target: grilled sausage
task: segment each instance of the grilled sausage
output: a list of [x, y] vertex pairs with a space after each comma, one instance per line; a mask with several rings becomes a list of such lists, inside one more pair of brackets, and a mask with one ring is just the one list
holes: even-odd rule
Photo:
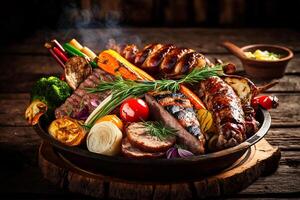
[[241, 101], [232, 88], [225, 82], [221, 78], [217, 77], [210, 77], [205, 80], [200, 82], [200, 96], [205, 104], [208, 110], [212, 112], [215, 125], [217, 129], [217, 134], [210, 140], [215, 140], [209, 142], [209, 146], [211, 151], [215, 151], [223, 149], [234, 146], [244, 141], [246, 137], [245, 130], [245, 118], [241, 103]]
[[[138, 48], [134, 45], [121, 45], [112, 44], [108, 47], [114, 49], [124, 57], [129, 60], [135, 65], [150, 73], [156, 72], [160, 71], [164, 77], [173, 78], [178, 78], [196, 68], [200, 68], [204, 67], [208, 64], [210, 64], [209, 60], [202, 55], [203, 54], [198, 53], [191, 49], [185, 48], [180, 48], [170, 44], [151, 44], [146, 46], [143, 50], [139, 51], [134, 51]], [[130, 48], [132, 49], [130, 55], [128, 52]], [[133, 54], [135, 54], [135, 60], [132, 59]]]
[[[174, 116], [167, 111], [163, 106], [159, 104], [155, 98], [148, 94], [146, 94], [145, 97], [147, 103], [150, 109], [151, 114], [158, 120], [161, 121], [169, 127], [173, 128], [178, 131], [177, 132], [177, 142], [187, 148], [187, 149], [196, 155], [201, 154], [203, 154], [205, 149], [204, 150], [205, 141], [203, 135], [199, 135], [199, 137], [198, 138], [188, 132], [188, 130], [183, 127]], [[190, 126], [191, 128], [194, 126]], [[197, 133], [197, 131], [194, 132]]]

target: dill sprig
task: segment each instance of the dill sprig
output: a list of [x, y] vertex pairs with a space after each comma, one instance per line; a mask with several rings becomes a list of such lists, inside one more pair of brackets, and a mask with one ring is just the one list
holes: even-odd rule
[[162, 122], [158, 121], [145, 121], [147, 122], [143, 122], [143, 124], [149, 133], [150, 134], [160, 139], [161, 140], [163, 140], [170, 136], [175, 136], [177, 131], [178, 130], [168, 127], [166, 127]]
[[88, 92], [93, 93], [102, 92], [107, 90], [112, 91], [112, 99], [106, 104], [102, 107], [89, 123], [88, 125], [92, 125], [95, 121], [101, 117], [110, 113], [114, 108], [122, 103], [126, 99], [130, 97], [138, 97], [143, 95], [151, 91], [170, 91], [175, 92], [180, 89], [180, 84], [187, 83], [195, 83], [210, 77], [213, 76], [218, 76], [223, 75], [222, 65], [217, 65], [212, 67], [207, 67], [199, 69], [195, 69], [185, 76], [178, 80], [169, 80], [165, 79], [152, 81], [138, 81], [126, 80], [119, 76], [117, 76], [115, 80], [111, 82], [103, 81], [101, 80], [99, 84], [96, 88], [85, 88]]

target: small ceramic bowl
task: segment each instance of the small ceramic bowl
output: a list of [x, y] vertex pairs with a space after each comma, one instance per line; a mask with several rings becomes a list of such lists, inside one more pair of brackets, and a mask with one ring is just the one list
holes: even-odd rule
[[[288, 63], [293, 57], [293, 52], [289, 49], [285, 47], [276, 45], [262, 44], [256, 44], [245, 46], [240, 48], [233, 44], [229, 42], [222, 43], [226, 48], [240, 59], [247, 74], [253, 78], [260, 79], [266, 79], [279, 78], [283, 77]], [[266, 50], [273, 53], [281, 55], [281, 59], [274, 61], [269, 61], [250, 59], [245, 56], [244, 52], [254, 52], [258, 49], [264, 51]]]

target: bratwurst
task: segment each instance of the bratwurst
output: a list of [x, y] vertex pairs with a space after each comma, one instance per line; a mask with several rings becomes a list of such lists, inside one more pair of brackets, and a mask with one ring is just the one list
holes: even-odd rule
[[217, 132], [210, 140], [208, 145], [210, 151], [216, 151], [235, 146], [242, 142], [246, 139], [245, 128], [245, 117], [240, 98], [236, 94], [234, 90], [224, 81], [220, 78], [215, 76], [206, 79], [200, 82], [199, 93], [200, 96], [209, 111], [211, 111]]

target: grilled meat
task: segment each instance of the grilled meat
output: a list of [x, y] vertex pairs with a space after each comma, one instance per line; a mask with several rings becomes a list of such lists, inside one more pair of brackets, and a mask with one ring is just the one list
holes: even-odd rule
[[160, 44], [153, 44], [147, 45], [142, 51], [137, 51], [137, 47], [134, 45], [121, 45], [111, 44], [107, 47], [115, 50], [135, 65], [150, 73], [152, 73], [160, 71], [165, 77], [172, 78], [178, 78], [196, 68], [201, 68], [205, 66], [210, 63], [208, 59], [203, 56], [202, 54], [198, 53], [191, 49], [177, 47], [173, 45], [167, 44], [168, 45]]
[[150, 134], [145, 126], [140, 122], [136, 123], [131, 123], [126, 129], [127, 137], [131, 144], [136, 147], [144, 151], [149, 152], [161, 152], [166, 151], [175, 144], [176, 139], [173, 135], [163, 139], [163, 140], [157, 137]]
[[181, 125], [193, 135], [196, 137], [201, 137], [202, 135], [199, 122], [197, 118], [194, 110], [190, 101], [183, 94], [179, 93], [173, 93], [169, 91], [166, 91], [162, 92], [158, 92], [152, 93], [152, 96], [157, 100], [160, 105], [164, 107], [167, 111], [177, 119]]
[[100, 80], [110, 81], [114, 78], [112, 76], [102, 70], [98, 68], [97, 68], [93, 70], [92, 74], [87, 77], [79, 86], [73, 93], [65, 102], [64, 104], [63, 104], [55, 110], [55, 118], [59, 118], [63, 116], [70, 116], [71, 118], [82, 119], [80, 120], [85, 120], [88, 116], [88, 115], [98, 106], [94, 104], [100, 104], [109, 94], [109, 92], [95, 93], [89, 93], [84, 89], [87, 88], [93, 88], [97, 86], [99, 84]]
[[[192, 107], [190, 103], [182, 104], [179, 103], [185, 101], [183, 95], [178, 93], [164, 92], [159, 92], [161, 93], [154, 94], [155, 98], [148, 94], [145, 95], [146, 101], [150, 109], [152, 115], [157, 119], [161, 121], [168, 126], [177, 130], [177, 139], [178, 143], [182, 145], [195, 154], [203, 154], [204, 152], [205, 139], [203, 134], [201, 132], [198, 121], [196, 117]], [[165, 99], [173, 96], [173, 103], [177, 102], [174, 106]], [[163, 107], [160, 103], [167, 106]]]
[[128, 138], [124, 138], [122, 141], [122, 154], [127, 157], [136, 158], [156, 158], [163, 157], [165, 154], [165, 152], [157, 152], [153, 153], [145, 152], [135, 147], [129, 142]]
[[92, 72], [92, 69], [90, 65], [86, 60], [85, 58], [77, 56], [73, 57], [72, 57], [66, 62], [65, 67], [65, 71], [66, 81], [73, 90], [74, 90], [78, 87], [80, 83], [86, 79]]
[[200, 96], [205, 104], [208, 110], [212, 112], [215, 125], [217, 129], [217, 135], [211, 139], [216, 140], [208, 142], [214, 145], [209, 145], [210, 150], [213, 151], [219, 150], [234, 146], [242, 142], [246, 139], [245, 128], [245, 117], [242, 106], [240, 98], [236, 94], [234, 90], [225, 82], [221, 78], [217, 77], [210, 77], [205, 80], [200, 82]]

